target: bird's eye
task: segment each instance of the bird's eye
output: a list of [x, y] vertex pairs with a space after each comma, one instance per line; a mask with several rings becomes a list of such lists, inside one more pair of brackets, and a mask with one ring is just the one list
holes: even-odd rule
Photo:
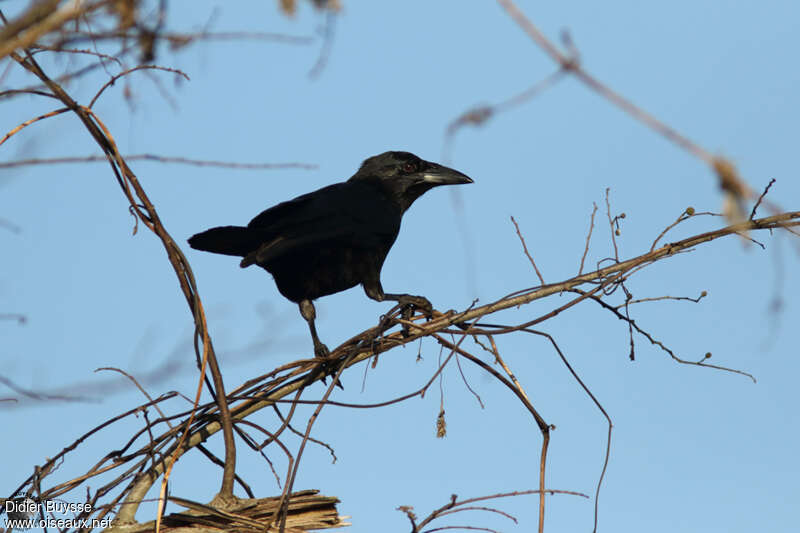
[[411, 173], [416, 171], [417, 169], [416, 164], [412, 162], [407, 162], [405, 163], [404, 163], [402, 168], [404, 172]]

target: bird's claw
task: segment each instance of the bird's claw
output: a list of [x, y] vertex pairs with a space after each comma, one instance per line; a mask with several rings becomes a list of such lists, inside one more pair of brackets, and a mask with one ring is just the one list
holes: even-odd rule
[[[399, 303], [422, 311], [425, 316], [430, 319], [433, 315], [433, 307], [431, 303], [427, 298], [420, 296], [415, 296], [407, 295], [399, 301]], [[406, 318], [405, 313], [403, 318]]]
[[335, 382], [335, 386], [343, 390], [344, 388], [340, 380], [335, 378], [336, 369], [328, 362], [322, 363], [322, 369], [323, 374], [321, 378], [322, 383], [327, 386], [327, 376], [334, 376]]
[[[341, 382], [341, 380], [337, 379], [335, 385], [342, 390], [344, 390], [344, 388]], [[323, 385], [327, 386], [327, 376], [323, 376], [321, 379]]]
[[[406, 321], [410, 321], [415, 309], [422, 311], [426, 318], [431, 319], [432, 317], [433, 306], [427, 298], [419, 296], [406, 295], [397, 302], [403, 306], [401, 313], [401, 317]], [[403, 324], [402, 331], [403, 338], [410, 336], [410, 331], [407, 324]]]

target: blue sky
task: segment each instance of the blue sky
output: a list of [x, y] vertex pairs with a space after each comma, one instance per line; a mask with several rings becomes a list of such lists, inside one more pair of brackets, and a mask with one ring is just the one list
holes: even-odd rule
[[[325, 18], [304, 5], [292, 20], [281, 16], [273, 2], [171, 4], [170, 26], [176, 30], [246, 31], [271, 31], [315, 38], [308, 46], [244, 40], [200, 43], [178, 52], [159, 48], [158, 63], [187, 72], [189, 83], [168, 73], [134, 74], [108, 91], [95, 107], [124, 152], [241, 162], [305, 162], [318, 167], [250, 171], [135, 162], [131, 164], [176, 242], [212, 225], [242, 224], [270, 205], [350, 176], [364, 158], [389, 149], [408, 149], [429, 160], [443, 161], [446, 125], [472, 106], [500, 102], [548, 76], [556, 68], [495, 2], [351, 2], [337, 16], [329, 58], [319, 76], [308, 77], [320, 51]], [[712, 362], [753, 373], [758, 383], [737, 375], [676, 364], [641, 337], [635, 338], [637, 359], [631, 363], [626, 325], [587, 302], [543, 324], [615, 422], [610, 463], [600, 498], [601, 531], [795, 531], [800, 467], [797, 403], [798, 239], [755, 234], [767, 250], [728, 237], [652, 266], [630, 280], [634, 297], [709, 295], [699, 303], [655, 302], [634, 306], [634, 319], [683, 358], [695, 360], [712, 351]], [[0, 216], [21, 230], [0, 229], [0, 312], [24, 313], [28, 323], [0, 322], [2, 375], [23, 388], [89, 397], [90, 401], [0, 403], [5, 438], [0, 441], [0, 492], [8, 493], [39, 464], [89, 429], [143, 400], [128, 383], [94, 369], [114, 365], [143, 378], [151, 395], [175, 389], [191, 396], [195, 385], [191, 318], [161, 245], [144, 227], [132, 236], [133, 220], [107, 164], [0, 169]], [[508, 216], [514, 216], [547, 282], [570, 278], [578, 269], [593, 201], [599, 205], [589, 264], [612, 254], [604, 207], [604, 188], [611, 187], [612, 212], [626, 214], [618, 242], [621, 258], [639, 255], [687, 207], [719, 212], [723, 200], [709, 168], [568, 77], [536, 98], [454, 138], [448, 164], [473, 177], [473, 185], [431, 191], [412, 207], [382, 272], [386, 291], [424, 294], [441, 310], [488, 302], [537, 283]], [[519, 6], [553, 41], [567, 28], [588, 71], [710, 151], [730, 158], [755, 190], [776, 179], [770, 198], [786, 210], [800, 209], [796, 149], [800, 122], [797, 5], [791, 2], [565, 2], [556, 6], [520, 0]], [[449, 435], [435, 439], [440, 392], [380, 410], [325, 409], [314, 434], [336, 448], [337, 462], [318, 446], [307, 449], [296, 488], [317, 488], [342, 500], [339, 513], [352, 516], [350, 531], [403, 530], [409, 525], [396, 506], [412, 505], [421, 517], [450, 499], [536, 488], [540, 434], [513, 396], [475, 368], [461, 364], [484, 409], [466, 388], [456, 367], [447, 367], [442, 381]], [[310, 355], [310, 339], [295, 305], [283, 299], [263, 270], [240, 270], [233, 258], [195, 252], [186, 247], [229, 389], [284, 362]], [[548, 423], [554, 424], [547, 487], [593, 494], [604, 456], [606, 422], [544, 341], [522, 335], [498, 339], [501, 352]], [[384, 354], [361, 391], [363, 366], [349, 372], [334, 399], [363, 403], [385, 400], [422, 386], [437, 366], [439, 347], [429, 341]], [[0, 160], [98, 153], [75, 117], [66, 114], [32, 125], [0, 147]], [[318, 330], [330, 348], [375, 323], [389, 305], [372, 302], [357, 288], [317, 301]], [[218, 489], [219, 472], [190, 454], [173, 471], [172, 494], [207, 502]], [[57, 472], [58, 480], [79, 474], [143, 424], [136, 418], [89, 441]], [[549, 497], [545, 526], [550, 530], [592, 530], [593, 501], [570, 496]], [[508, 531], [535, 529], [536, 499], [530, 496], [498, 503], [521, 523], [468, 514], [439, 524], [470, 523]], [[0, 102], [2, 134], [28, 118], [53, 109], [53, 102], [31, 97]], [[240, 471], [260, 497], [280, 492], [264, 460], [240, 447]], [[496, 321], [526, 321], [568, 300], [558, 296], [497, 316]], [[668, 241], [717, 228], [719, 218], [694, 218], [669, 233]], [[102, 72], [67, 87], [84, 104], [108, 76]], [[14, 67], [0, 88], [33, 83]], [[267, 427], [276, 421], [265, 411], [253, 419]], [[178, 367], [154, 373], [168, 359]], [[278, 472], [284, 459], [272, 451]], [[53, 73], [69, 66], [50, 63]]]

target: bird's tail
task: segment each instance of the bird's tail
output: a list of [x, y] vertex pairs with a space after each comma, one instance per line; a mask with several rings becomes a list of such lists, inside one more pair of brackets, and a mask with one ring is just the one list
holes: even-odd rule
[[251, 228], [236, 226], [224, 226], [210, 229], [194, 235], [188, 239], [189, 245], [195, 249], [214, 253], [244, 257], [259, 247], [263, 235]]

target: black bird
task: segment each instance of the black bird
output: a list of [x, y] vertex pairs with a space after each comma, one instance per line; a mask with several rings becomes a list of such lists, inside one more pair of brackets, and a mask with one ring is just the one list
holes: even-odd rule
[[246, 227], [236, 226], [216, 227], [192, 236], [188, 241], [192, 248], [209, 252], [244, 257], [239, 265], [243, 268], [255, 264], [272, 274], [281, 294], [288, 299], [299, 304], [301, 314], [309, 325], [316, 357], [327, 357], [329, 349], [319, 340], [315, 327], [315, 309], [311, 300], [348, 289], [361, 283], [368, 298], [379, 301], [389, 300], [431, 311], [431, 304], [424, 297], [384, 292], [380, 280], [382, 265], [399, 232], [402, 216], [415, 200], [432, 188], [441, 185], [472, 183], [472, 179], [457, 171], [422, 159], [408, 152], [389, 151], [365, 160], [357, 172], [346, 182], [336, 183], [269, 208], [252, 219]]

